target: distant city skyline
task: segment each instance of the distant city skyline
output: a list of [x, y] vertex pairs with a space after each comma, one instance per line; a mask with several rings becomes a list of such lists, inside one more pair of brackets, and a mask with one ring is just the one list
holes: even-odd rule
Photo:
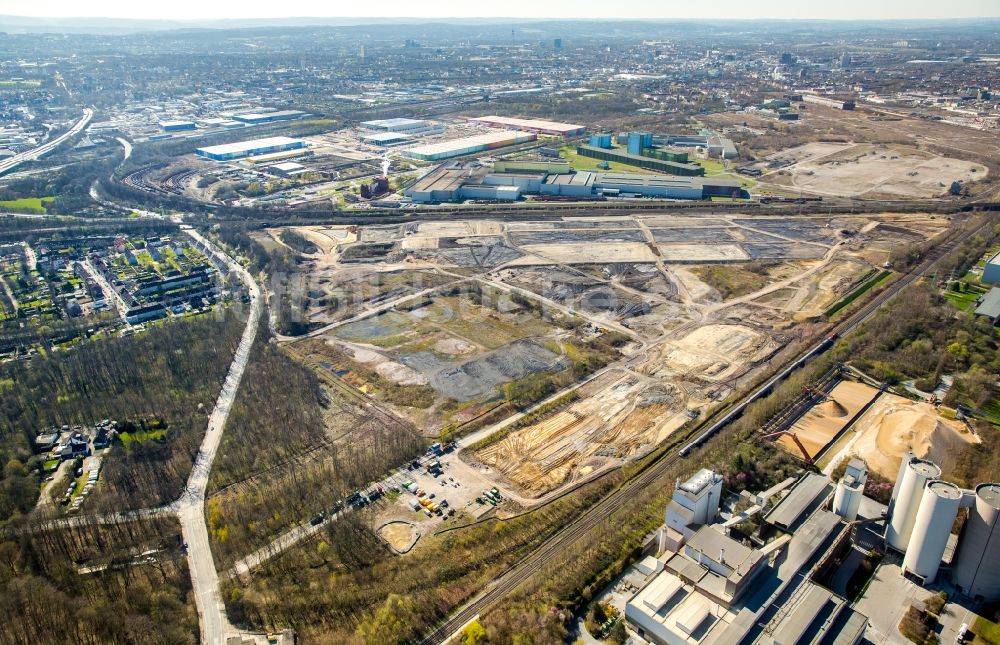
[[205, 2], [197, 0], [174, 0], [168, 3], [138, 3], [131, 0], [92, 0], [87, 3], [70, 2], [66, 0], [0, 0], [0, 14], [46, 18], [100, 18], [184, 20], [253, 19], [274, 19], [304, 17], [337, 18], [473, 18], [578, 19], [582, 18], [713, 19], [828, 19], [835, 20], [930, 19], [1000, 17], [1000, 3], [996, 0], [957, 0], [950, 2], [923, 0], [843, 0], [831, 3], [812, 3], [799, 0], [758, 0], [754, 2], [719, 0], [713, 3], [673, 2], [662, 0], [551, 0], [541, 3], [534, 0], [508, 0], [504, 3], [445, 0], [427, 0], [419, 4], [406, 0], [381, 0], [377, 4], [316, 0], [300, 0], [289, 5], [228, 0]]

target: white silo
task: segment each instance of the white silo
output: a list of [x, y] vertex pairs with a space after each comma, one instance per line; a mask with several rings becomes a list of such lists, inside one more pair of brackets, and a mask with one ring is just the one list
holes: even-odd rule
[[892, 507], [886, 531], [886, 541], [889, 546], [901, 552], [906, 551], [913, 528], [925, 485], [928, 481], [936, 479], [942, 474], [940, 468], [932, 462], [910, 456], [908, 460], [904, 459], [897, 479]]
[[928, 483], [924, 489], [923, 493], [903, 562], [903, 570], [923, 579], [925, 585], [934, 581], [961, 503], [962, 491], [953, 483], [937, 480]]
[[1000, 600], [1000, 483], [981, 484], [976, 488], [974, 503], [971, 508], [959, 543], [951, 576], [953, 582], [960, 591], [969, 597], [987, 602], [994, 602]]
[[851, 459], [842, 477], [839, 481], [836, 488], [833, 505], [833, 512], [848, 521], [852, 521], [856, 519], [863, 494], [868, 472], [865, 463], [858, 459]]

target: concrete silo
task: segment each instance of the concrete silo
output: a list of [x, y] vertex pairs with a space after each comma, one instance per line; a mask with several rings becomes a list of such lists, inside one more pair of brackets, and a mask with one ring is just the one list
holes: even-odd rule
[[847, 521], [852, 521], [856, 519], [867, 479], [868, 472], [865, 463], [858, 459], [851, 459], [842, 477], [837, 484], [832, 511]]
[[953, 583], [967, 596], [989, 602], [1000, 600], [1000, 483], [981, 484], [976, 488], [974, 502], [971, 508], [959, 543], [951, 576]]
[[896, 551], [906, 552], [926, 483], [941, 476], [941, 469], [933, 463], [910, 455], [903, 459], [894, 492], [889, 519], [886, 531], [886, 543]]
[[919, 507], [912, 527], [912, 531], [903, 561], [903, 570], [920, 578], [927, 584], [934, 581], [962, 500], [963, 492], [956, 485], [944, 481], [936, 480], [928, 483], [924, 488]]

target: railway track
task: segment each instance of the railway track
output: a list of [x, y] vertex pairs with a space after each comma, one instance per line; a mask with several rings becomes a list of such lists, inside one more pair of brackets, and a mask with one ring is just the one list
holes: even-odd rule
[[821, 354], [833, 344], [833, 340], [854, 330], [874, 315], [877, 310], [926, 273], [946, 254], [967, 236], [971, 236], [991, 222], [987, 221], [971, 232], [961, 227], [955, 227], [944, 240], [927, 252], [919, 264], [857, 311], [832, 327], [824, 340], [808, 348], [794, 361], [730, 407], [717, 412], [708, 419], [717, 418], [678, 451], [666, 450], [620, 487], [567, 525], [525, 558], [511, 568], [424, 637], [420, 645], [436, 645], [447, 642], [452, 635], [477, 616], [489, 610], [508, 594], [536, 573], [548, 562], [605, 521], [629, 499], [661, 478], [679, 461], [684, 459], [691, 451], [707, 442], [743, 413], [748, 405], [768, 394], [774, 386], [810, 360]]

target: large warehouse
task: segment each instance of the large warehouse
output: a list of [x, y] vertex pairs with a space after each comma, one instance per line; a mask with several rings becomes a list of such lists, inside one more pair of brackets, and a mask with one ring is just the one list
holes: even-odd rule
[[460, 156], [532, 141], [537, 138], [536, 134], [510, 131], [505, 131], [468, 137], [419, 146], [402, 151], [403, 155], [411, 158], [428, 161], [442, 160]]
[[297, 110], [282, 110], [273, 112], [236, 114], [231, 118], [236, 121], [253, 125], [254, 124], [268, 123], [272, 122], [297, 119], [304, 117], [307, 113]]
[[500, 127], [542, 134], [561, 136], [570, 136], [583, 134], [586, 130], [586, 126], [541, 120], [525, 119], [497, 116], [488, 116], [469, 119], [473, 122], [494, 127]]
[[216, 161], [223, 161], [242, 158], [250, 156], [300, 149], [306, 147], [305, 141], [282, 136], [258, 139], [206, 147], [196, 149], [196, 154]]
[[362, 128], [378, 132], [396, 132], [398, 133], [420, 131], [425, 130], [435, 125], [426, 120], [403, 118], [380, 119], [360, 123]]

